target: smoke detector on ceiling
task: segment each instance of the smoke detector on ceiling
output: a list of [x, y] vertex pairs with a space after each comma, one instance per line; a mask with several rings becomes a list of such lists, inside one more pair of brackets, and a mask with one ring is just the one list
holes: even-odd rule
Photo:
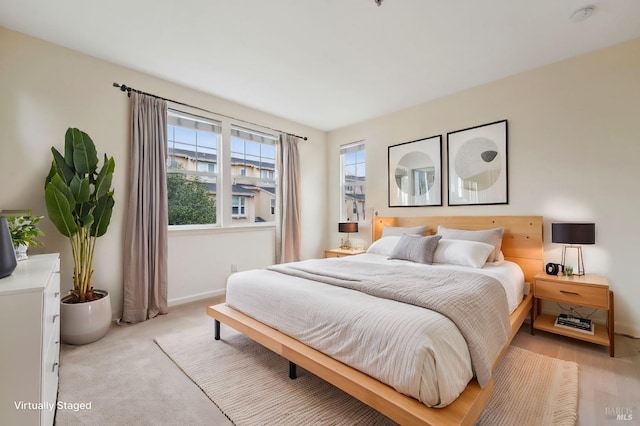
[[577, 10], [571, 14], [570, 19], [572, 22], [577, 23], [583, 21], [587, 19], [593, 14], [595, 7], [593, 6], [587, 6]]

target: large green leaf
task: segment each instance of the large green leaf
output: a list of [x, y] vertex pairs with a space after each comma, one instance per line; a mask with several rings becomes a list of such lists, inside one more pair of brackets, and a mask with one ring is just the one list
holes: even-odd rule
[[89, 201], [90, 197], [90, 186], [88, 178], [79, 178], [78, 175], [74, 175], [69, 187], [70, 187], [71, 191], [74, 196], [77, 203], [85, 203]]
[[[60, 233], [67, 237], [71, 237], [76, 234], [78, 229], [71, 211], [72, 209], [67, 198], [63, 192], [58, 189], [54, 183], [55, 176], [52, 182], [48, 183], [45, 189], [45, 201], [48, 214], [49, 217]], [[60, 178], [56, 175], [59, 180]]]
[[113, 190], [106, 195], [98, 199], [96, 207], [94, 210], [94, 222], [91, 229], [91, 235], [97, 238], [105, 234], [109, 225], [113, 209], [115, 202], [113, 196]]
[[55, 161], [52, 161], [52, 164], [48, 175], [46, 179], [45, 178], [45, 183], [44, 187], [46, 188], [47, 184], [50, 183], [50, 182], [54, 175], [58, 174], [57, 173], [55, 165]]
[[65, 183], [69, 184], [75, 175], [75, 170], [74, 172], [72, 163], [70, 167], [66, 162], [67, 161], [53, 146], [51, 149], [54, 158], [53, 161], [53, 166], [58, 174], [62, 177]]
[[115, 168], [115, 162], [113, 157], [109, 158], [105, 154], [103, 165], [96, 179], [95, 186], [95, 197], [98, 199], [102, 197], [107, 194], [110, 190], [111, 186], [113, 173]]
[[52, 178], [50, 183], [60, 191], [66, 199], [72, 211], [76, 205], [75, 198], [71, 190], [58, 174], [55, 174]]
[[97, 167], [98, 161], [97, 152], [94, 144], [90, 137], [85, 133], [75, 128], [67, 130], [65, 137], [65, 153], [68, 153], [68, 141], [70, 140], [73, 147], [73, 163], [76, 174], [84, 175], [87, 174], [93, 174]]
[[64, 159], [69, 168], [74, 168], [73, 157], [74, 144], [73, 141], [73, 128], [68, 128], [65, 134], [65, 152]]

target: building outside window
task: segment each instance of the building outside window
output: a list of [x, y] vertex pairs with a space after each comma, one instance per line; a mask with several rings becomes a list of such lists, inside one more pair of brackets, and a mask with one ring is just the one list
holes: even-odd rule
[[359, 141], [351, 144], [340, 146], [341, 200], [340, 221], [359, 221], [367, 219], [365, 199], [366, 189], [365, 145], [363, 141]]
[[271, 200], [275, 198], [276, 190], [275, 172], [276, 162], [275, 153], [277, 137], [273, 135], [238, 126], [231, 125], [231, 162], [232, 192], [234, 197], [247, 203], [244, 207], [234, 201], [232, 215], [238, 222], [258, 222], [275, 223], [275, 211], [271, 207]]

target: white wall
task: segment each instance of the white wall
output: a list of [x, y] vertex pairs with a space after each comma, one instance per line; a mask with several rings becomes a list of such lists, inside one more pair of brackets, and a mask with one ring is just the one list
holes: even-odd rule
[[[454, 215], [543, 215], [545, 225], [545, 261], [560, 262], [561, 246], [550, 242], [550, 223], [556, 221], [593, 221], [596, 225], [596, 245], [583, 247], [587, 272], [606, 275], [615, 293], [617, 332], [640, 336], [640, 287], [637, 276], [638, 248], [640, 244], [640, 188], [640, 38], [631, 41], [474, 88], [401, 111], [331, 132], [328, 137], [329, 176], [327, 228], [333, 231], [339, 218], [339, 145], [362, 139], [366, 140], [367, 182], [367, 205], [388, 216]], [[446, 193], [446, 133], [504, 119], [508, 120], [509, 205], [465, 207], [446, 207], [446, 194], [443, 207], [413, 208], [389, 208], [387, 197], [387, 146], [440, 134], [443, 135], [443, 177]], [[331, 246], [337, 246], [340, 236], [337, 232], [331, 232]], [[369, 239], [369, 227], [360, 232], [359, 238]]]
[[252, 227], [236, 229], [217, 229], [198, 231], [196, 235], [190, 231], [169, 231], [169, 257], [170, 261], [168, 297], [171, 305], [183, 303], [223, 294], [225, 289], [223, 284], [232, 272], [265, 267], [274, 263], [275, 253], [275, 231], [273, 227]]
[[[98, 241], [94, 263], [93, 286], [111, 291], [114, 314], [118, 318], [122, 309], [122, 251], [128, 163], [129, 107], [127, 96], [111, 86], [116, 82], [213, 111], [308, 137], [309, 141], [300, 141], [299, 146], [303, 173], [302, 194], [303, 258], [320, 256], [325, 242], [324, 222], [326, 185], [326, 170], [320, 166], [326, 162], [326, 133], [125, 68], [0, 27], [0, 201], [0, 209], [31, 209], [37, 215], [45, 215], [43, 184], [51, 163], [50, 146], [64, 147], [64, 132], [69, 127], [77, 127], [87, 132], [95, 142], [100, 156], [105, 152], [116, 159], [114, 182], [116, 204], [109, 232]], [[221, 231], [201, 232], [169, 232], [169, 297], [172, 304], [190, 300], [195, 297], [222, 293], [232, 265], [237, 265], [238, 270], [272, 263], [274, 259], [274, 229], [259, 228], [235, 233]], [[72, 264], [68, 243], [45, 217], [43, 224], [45, 247], [29, 252], [62, 252], [62, 290], [71, 289]]]

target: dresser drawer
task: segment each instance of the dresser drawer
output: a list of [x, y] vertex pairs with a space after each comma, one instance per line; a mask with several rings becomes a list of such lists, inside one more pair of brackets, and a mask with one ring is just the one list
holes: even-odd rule
[[581, 306], [590, 306], [609, 309], [608, 288], [604, 287], [592, 286], [581, 284], [561, 283], [543, 280], [536, 280], [535, 285], [535, 297], [538, 298], [559, 301]]
[[52, 275], [45, 289], [44, 294], [43, 331], [43, 344], [45, 348], [53, 340], [59, 340], [59, 338], [53, 335], [59, 335], [60, 313], [60, 284], [59, 263], [58, 266]]
[[[46, 407], [55, 407], [57, 396], [59, 376], [59, 350], [60, 348], [59, 337], [57, 337], [55, 342], [52, 343], [49, 348], [45, 348], [46, 352], [42, 368], [42, 401], [47, 404]], [[55, 410], [55, 408], [50, 410], [42, 410], [42, 425], [53, 425]]]

